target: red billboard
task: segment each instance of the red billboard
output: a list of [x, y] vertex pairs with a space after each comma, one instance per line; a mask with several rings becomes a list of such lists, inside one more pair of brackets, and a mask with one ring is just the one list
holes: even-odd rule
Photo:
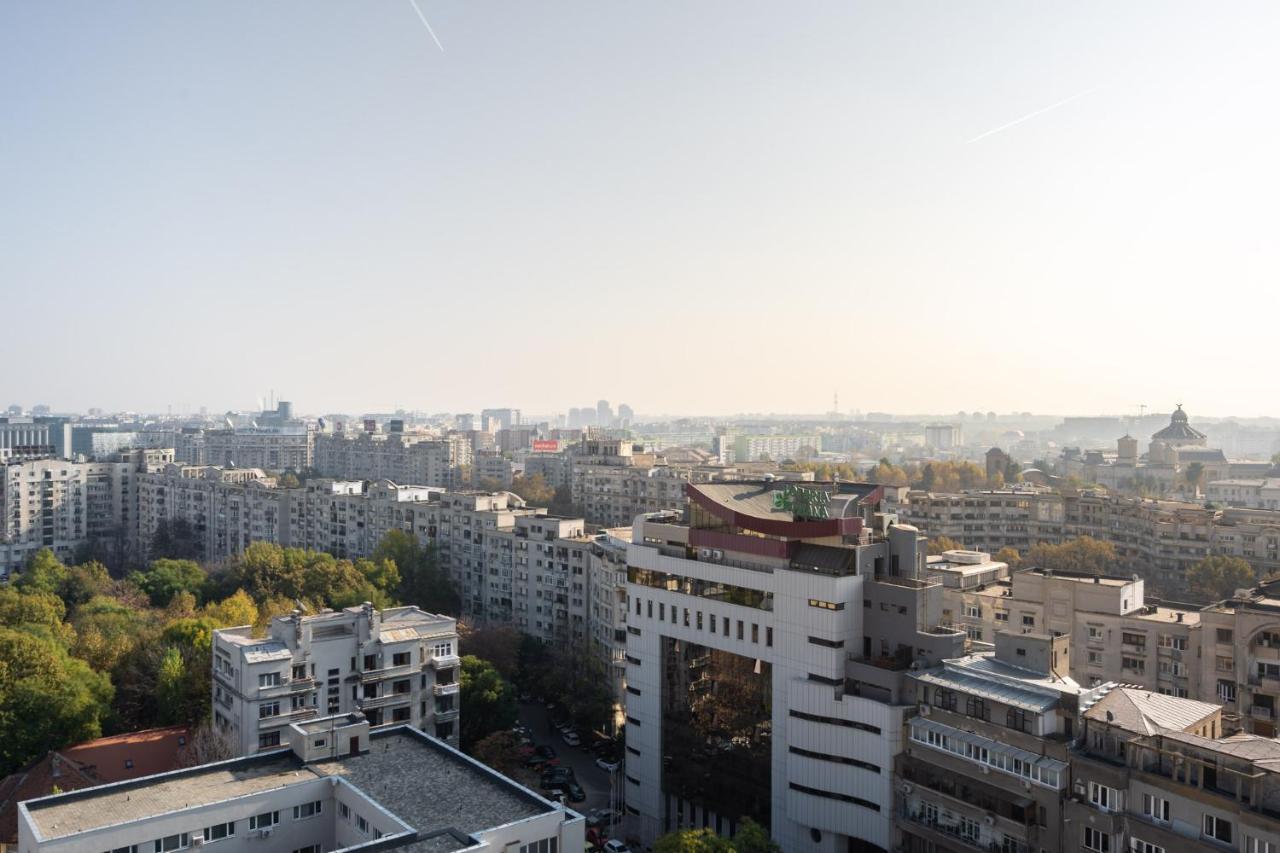
[[559, 452], [559, 440], [532, 440], [532, 450], [535, 452]]

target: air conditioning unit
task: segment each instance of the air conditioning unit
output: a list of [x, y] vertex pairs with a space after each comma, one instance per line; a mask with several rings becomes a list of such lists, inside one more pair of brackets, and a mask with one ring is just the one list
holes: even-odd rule
[[994, 826], [996, 820], [994, 814], [989, 813], [984, 816], [984, 823], [989, 826]]
[[901, 792], [904, 794], [910, 794], [913, 790], [913, 786], [909, 783], [903, 783], [901, 786]]
[[269, 838], [274, 830], [270, 827], [258, 829], [258, 838]]
[[202, 846], [205, 842], [205, 838], [201, 835], [191, 836], [191, 846]]
[[919, 715], [925, 717], [930, 716], [931, 712], [931, 707], [926, 704], [921, 704], [919, 707]]

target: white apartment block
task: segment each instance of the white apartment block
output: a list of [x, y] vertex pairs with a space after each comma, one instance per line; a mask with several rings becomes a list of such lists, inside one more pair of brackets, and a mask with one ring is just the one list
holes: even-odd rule
[[461, 479], [461, 469], [472, 464], [472, 443], [464, 436], [452, 434], [444, 437], [422, 434], [395, 433], [384, 434], [361, 433], [353, 437], [345, 435], [321, 435], [316, 438], [314, 467], [322, 475], [344, 480], [371, 480], [388, 479], [395, 483], [448, 488], [467, 487]]
[[627, 555], [633, 529], [629, 527], [604, 530], [592, 536], [588, 579], [589, 583], [587, 624], [591, 651], [609, 678], [613, 695], [623, 699], [626, 685]]
[[816, 435], [738, 435], [734, 436], [734, 462], [739, 463], [767, 460], [777, 462], [787, 459], [795, 459], [814, 454], [821, 449], [821, 438]]
[[207, 431], [204, 438], [205, 456], [209, 464], [227, 467], [259, 468], [271, 471], [304, 471], [312, 466], [314, 434], [307, 425], [291, 425], [244, 427]]
[[427, 613], [413, 606], [377, 610], [367, 604], [337, 612], [329, 611], [309, 616], [298, 613], [273, 619], [266, 638], [253, 638], [251, 626], [215, 631], [212, 656], [212, 720], [236, 755], [247, 755], [287, 745], [291, 723], [359, 711], [371, 727], [409, 725], [456, 744], [459, 720], [457, 630], [454, 619]]
[[259, 541], [281, 544], [289, 542], [286, 492], [275, 488], [276, 481], [257, 468], [229, 468], [170, 464], [137, 477], [138, 502], [137, 525], [139, 545], [144, 558], [160, 525], [182, 521], [190, 525], [202, 560], [213, 561], [241, 554], [249, 544]]
[[61, 560], [72, 560], [77, 548], [96, 539], [118, 540], [131, 548], [136, 541], [139, 485], [146, 469], [170, 459], [170, 451], [137, 451], [122, 455], [119, 462], [79, 462], [51, 459], [0, 464], [0, 579], [20, 570], [37, 551], [48, 548]]
[[[902, 695], [906, 672], [963, 654], [964, 634], [936, 627], [942, 610], [942, 586], [926, 577], [925, 537], [877, 511], [883, 490], [870, 486], [766, 482], [690, 485], [687, 515], [659, 514], [637, 519], [628, 553], [626, 677], [626, 794], [628, 831], [647, 845], [663, 833], [691, 825], [730, 835], [739, 816], [754, 814], [770, 822], [772, 835], [785, 851], [844, 851], [869, 845], [888, 850], [894, 841], [892, 763], [903, 747], [908, 706]], [[729, 722], [703, 717], [697, 697], [716, 694], [728, 697]]]
[[1206, 498], [1208, 502], [1220, 506], [1237, 507], [1272, 510], [1280, 510], [1280, 478], [1260, 478], [1256, 479], [1241, 479], [1219, 480], [1209, 482], [1206, 487]]
[[26, 801], [18, 805], [19, 853], [170, 853], [212, 845], [225, 853], [324, 853], [403, 850], [410, 853], [583, 853], [584, 817], [549, 800], [407, 724], [375, 731], [361, 715], [337, 715], [288, 724], [282, 734], [282, 747], [245, 757]]
[[443, 489], [415, 486], [399, 486], [387, 480], [375, 482], [354, 481], [310, 480], [302, 488], [287, 491], [289, 524], [286, 544], [330, 553], [341, 558], [357, 559], [370, 556], [387, 533], [394, 529], [413, 532], [417, 514], [427, 502], [439, 499]]

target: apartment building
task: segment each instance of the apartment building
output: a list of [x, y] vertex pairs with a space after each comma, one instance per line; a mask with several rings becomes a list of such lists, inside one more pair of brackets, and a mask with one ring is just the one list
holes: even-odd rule
[[472, 487], [478, 487], [483, 483], [495, 484], [493, 488], [510, 488], [515, 472], [515, 468], [511, 460], [498, 451], [481, 451], [473, 454], [472, 469]]
[[144, 560], [159, 527], [181, 521], [190, 526], [200, 560], [215, 561], [241, 554], [248, 545], [257, 541], [285, 544], [290, 542], [288, 527], [289, 518], [284, 492], [276, 488], [276, 480], [258, 468], [225, 468], [217, 466], [188, 466], [172, 463], [142, 474], [137, 478], [138, 503], [137, 526], [140, 555]]
[[1105, 688], [1086, 689], [1066, 675], [1070, 654], [1069, 638], [1001, 631], [994, 637], [994, 651], [958, 657], [908, 675], [908, 695], [918, 703], [919, 713], [908, 722], [903, 751], [895, 769], [898, 796], [896, 808], [901, 849], [907, 853], [932, 853], [936, 850], [978, 849], [1017, 853], [1073, 851], [1079, 849], [1061, 834], [1063, 799], [1070, 782], [1069, 745], [1077, 735], [1080, 715]]
[[86, 853], [105, 850], [129, 853], [167, 853], [214, 844], [227, 853], [316, 853], [353, 850], [404, 850], [416, 853], [583, 853], [584, 818], [511, 780], [439, 740], [405, 724], [377, 730], [360, 714], [345, 714], [293, 722], [285, 727], [280, 748], [231, 760], [30, 800], [19, 805], [19, 850], [23, 853]]
[[125, 552], [136, 545], [139, 485], [147, 470], [171, 459], [170, 451], [133, 451], [106, 462], [76, 462], [59, 459], [44, 459], [0, 465], [0, 578], [7, 578], [11, 572], [19, 571], [37, 551], [48, 548], [61, 560], [71, 560], [80, 547], [94, 540], [114, 543]]
[[759, 434], [751, 435], [742, 434], [733, 436], [733, 459], [738, 463], [765, 461], [777, 462], [789, 459], [798, 459], [816, 455], [821, 448], [821, 438], [816, 435], [787, 435]]
[[214, 725], [237, 756], [272, 750], [288, 743], [288, 726], [296, 722], [359, 712], [371, 727], [409, 725], [456, 744], [459, 718], [458, 689], [457, 621], [409, 606], [378, 611], [367, 604], [308, 616], [299, 611], [272, 620], [265, 638], [252, 637], [252, 625], [215, 631], [212, 655], [212, 717]]
[[1137, 853], [1194, 853], [1209, 850], [1229, 850], [1256, 853], [1280, 849], [1280, 741], [1247, 734], [1226, 734], [1220, 706], [1154, 694], [1147, 690], [1116, 686], [1083, 713], [1083, 733], [1072, 753], [1072, 783], [1062, 830], [1064, 841], [1075, 849], [1097, 853], [1128, 850]]
[[1057, 543], [1084, 535], [1112, 542], [1126, 571], [1138, 571], [1167, 596], [1185, 591], [1185, 574], [1190, 567], [1208, 555], [1238, 556], [1250, 562], [1260, 576], [1280, 571], [1280, 511], [1237, 508], [1211, 509], [1195, 504], [1124, 497], [1089, 491], [1065, 494], [1022, 488], [940, 494], [911, 490], [892, 505], [903, 519], [919, 526], [931, 536], [946, 536], [961, 542], [966, 548], [994, 553], [1006, 545], [1024, 552], [1038, 542]]
[[612, 694], [619, 699], [619, 709], [625, 696], [626, 679], [627, 553], [633, 530], [629, 527], [608, 529], [591, 536], [588, 583], [588, 610], [587, 619], [590, 651], [610, 680]]
[[[1137, 684], [1166, 695], [1209, 699], [1214, 691], [1202, 687], [1201, 654], [1201, 615], [1198, 610], [1147, 603], [1142, 578], [1102, 576], [1032, 568], [1011, 573], [999, 572], [1000, 563], [930, 562], [930, 569], [944, 578], [944, 623], [964, 631], [971, 640], [988, 643], [1001, 631], [1069, 636], [1071, 644], [1069, 675], [1087, 688], [1110, 682]], [[985, 574], [977, 570], [990, 566], [996, 570]], [[970, 558], [972, 552], [960, 552], [961, 557]], [[954, 551], [943, 555], [955, 559]]]
[[1206, 698], [1221, 703], [1230, 720], [1248, 732], [1265, 737], [1277, 737], [1277, 717], [1280, 713], [1280, 582], [1273, 581], [1248, 590], [1240, 590], [1232, 598], [1207, 607], [1200, 612], [1203, 635], [1199, 665]]
[[292, 471], [301, 472], [311, 467], [315, 434], [308, 425], [298, 423], [264, 426], [249, 426], [207, 431], [204, 436], [205, 458], [209, 464], [226, 467], [259, 468], [274, 472]]
[[344, 480], [373, 480], [388, 479], [395, 483], [448, 488], [466, 488], [470, 482], [463, 482], [462, 469], [472, 464], [472, 444], [466, 436], [453, 434], [442, 437], [426, 434], [397, 433], [379, 434], [366, 432], [351, 436], [344, 434], [322, 435], [316, 437], [314, 467], [323, 476]]
[[1252, 478], [1242, 479], [1216, 480], [1208, 483], [1205, 492], [1207, 501], [1220, 506], [1275, 510], [1280, 510], [1280, 478]]
[[648, 845], [659, 835], [685, 826], [705, 826], [728, 835], [743, 814], [765, 823], [785, 851], [889, 850], [893, 837], [893, 761], [902, 745], [909, 705], [903, 682], [911, 667], [928, 667], [963, 654], [964, 634], [936, 628], [942, 608], [942, 586], [926, 577], [926, 541], [917, 530], [879, 512], [882, 489], [862, 484], [689, 483], [686, 513], [653, 514], [637, 518], [628, 552], [626, 675], [626, 796], [629, 832]]
[[283, 544], [326, 552], [341, 558], [355, 559], [372, 556], [379, 543], [393, 528], [410, 533], [414, 530], [416, 515], [423, 505], [440, 497], [444, 491], [439, 488], [397, 485], [387, 479], [375, 482], [320, 480], [307, 480], [304, 487], [281, 494], [288, 507], [288, 534]]

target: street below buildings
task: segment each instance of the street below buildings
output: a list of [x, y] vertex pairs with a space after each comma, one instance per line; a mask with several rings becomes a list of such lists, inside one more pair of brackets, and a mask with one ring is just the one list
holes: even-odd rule
[[[542, 704], [535, 701], [519, 704], [519, 721], [528, 727], [536, 745], [549, 745], [555, 748], [561, 766], [571, 767], [586, 796], [586, 801], [579, 803], [565, 803], [571, 808], [584, 814], [594, 809], [613, 807], [619, 811], [624, 811], [618, 801], [623, 781], [621, 769], [611, 774], [596, 766], [596, 756], [584, 747], [571, 747], [564, 743], [560, 733], [551, 725], [551, 715]], [[549, 792], [540, 792], [550, 797]]]

